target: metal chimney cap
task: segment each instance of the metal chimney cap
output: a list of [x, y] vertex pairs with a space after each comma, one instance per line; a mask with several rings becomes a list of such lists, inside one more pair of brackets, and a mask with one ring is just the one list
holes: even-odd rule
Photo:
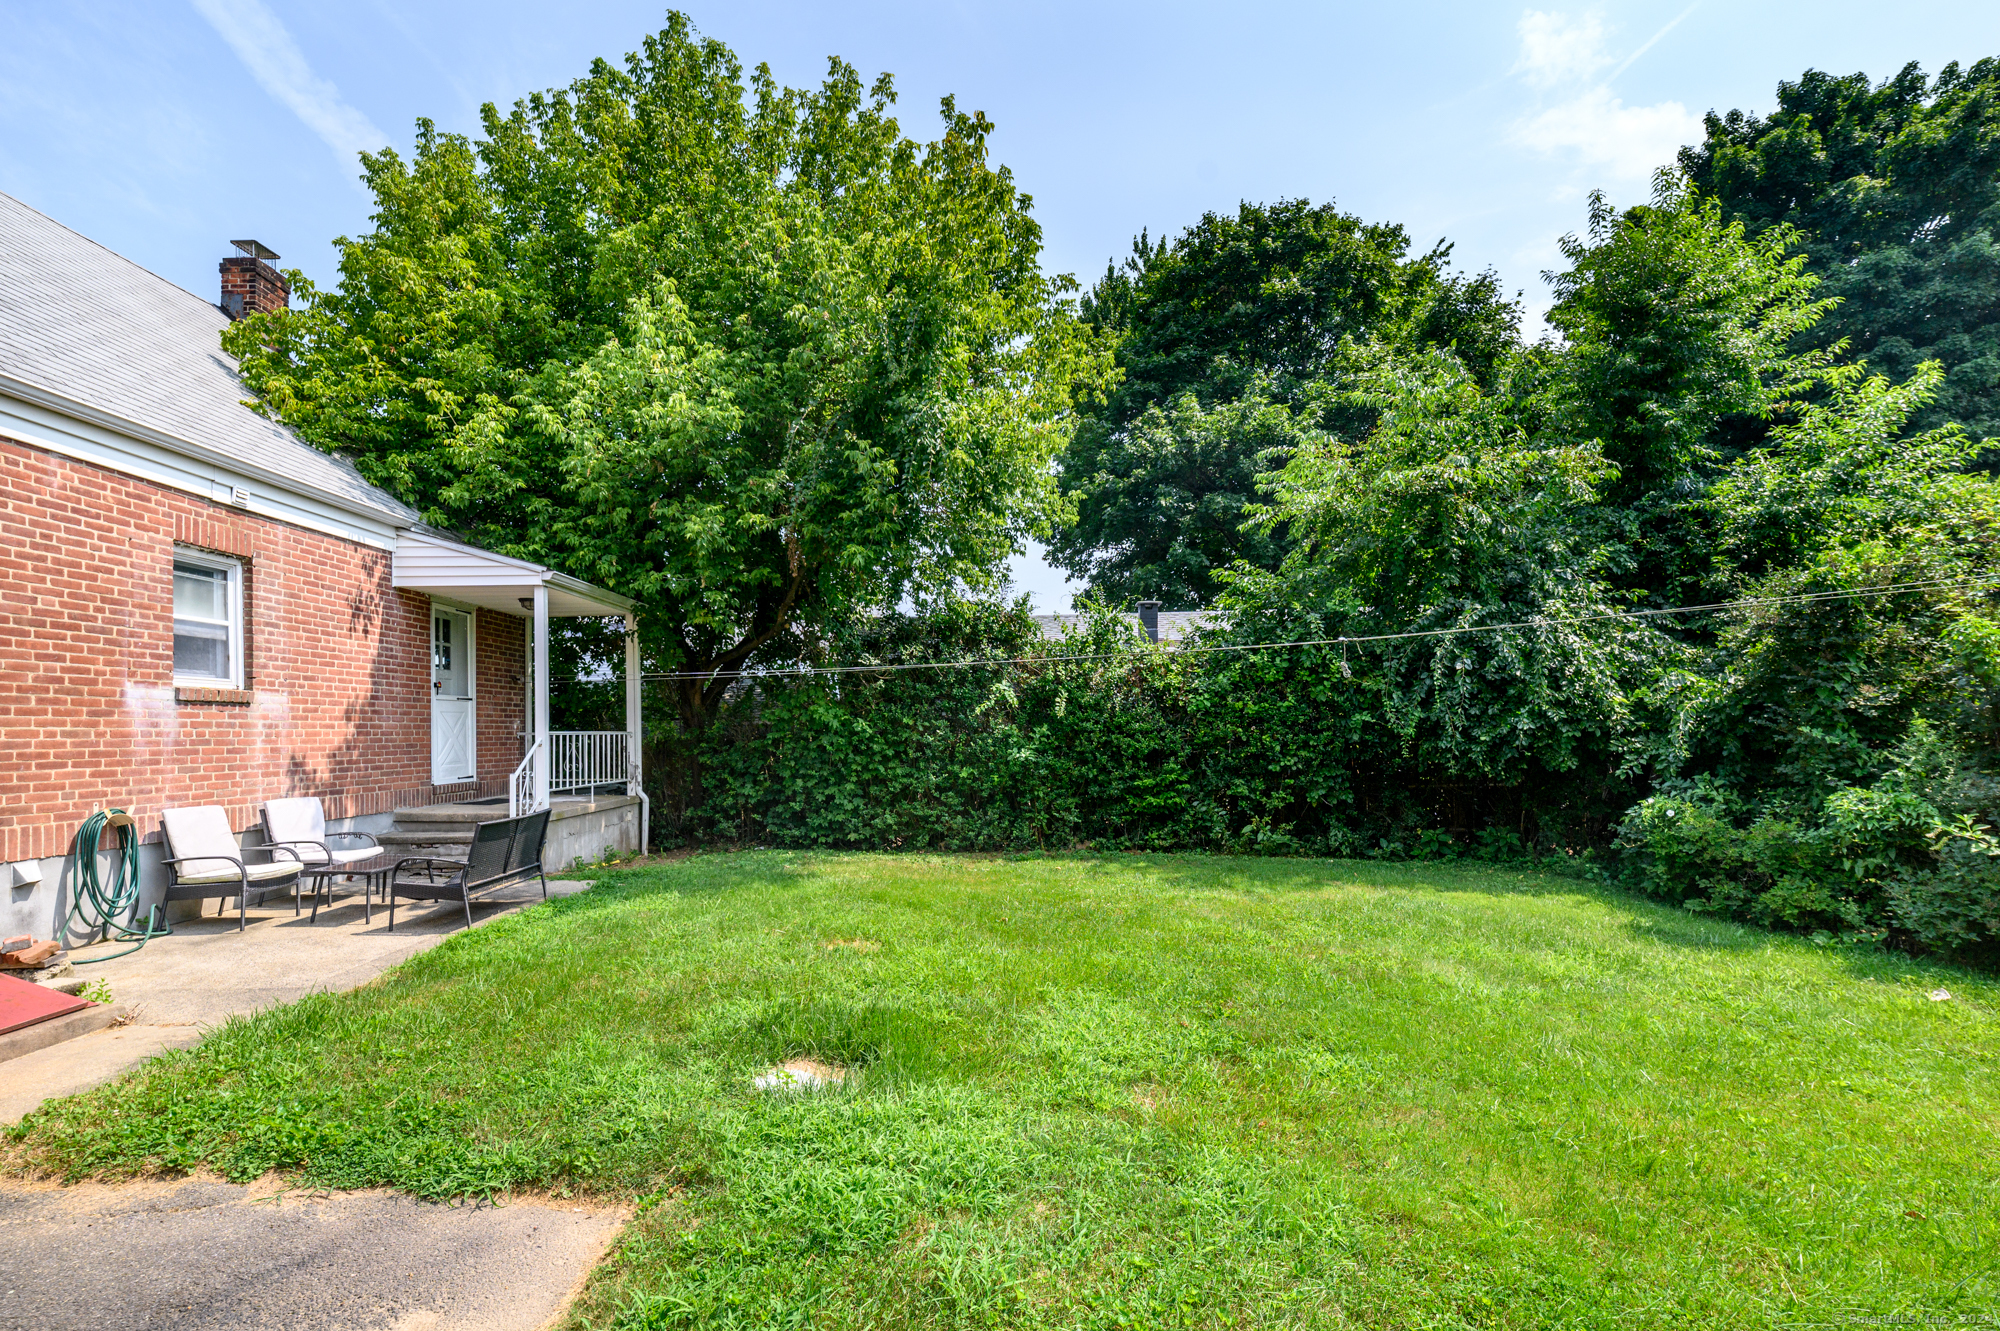
[[277, 252], [253, 239], [240, 239], [229, 242], [236, 248], [248, 256], [262, 260], [275, 260], [281, 257]]

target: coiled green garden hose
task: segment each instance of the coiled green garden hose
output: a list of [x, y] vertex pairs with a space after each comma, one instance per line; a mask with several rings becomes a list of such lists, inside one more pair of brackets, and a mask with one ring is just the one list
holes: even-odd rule
[[[96, 964], [141, 950], [152, 937], [171, 935], [171, 926], [160, 921], [161, 907], [156, 903], [142, 932], [135, 930], [140, 884], [137, 838], [133, 835], [131, 819], [123, 810], [114, 809], [91, 814], [78, 829], [72, 854], [71, 892], [72, 902], [63, 938], [82, 933], [88, 945], [91, 935], [101, 935], [100, 941], [135, 941], [134, 946], [109, 955], [74, 961], [78, 965]], [[102, 884], [98, 871], [99, 842], [107, 825], [116, 827], [120, 842], [117, 864], [108, 889]], [[119, 926], [116, 921], [121, 912], [127, 916], [127, 923]]]

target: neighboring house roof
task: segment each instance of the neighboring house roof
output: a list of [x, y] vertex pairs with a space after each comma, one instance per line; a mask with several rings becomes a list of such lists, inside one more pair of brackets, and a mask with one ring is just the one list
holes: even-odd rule
[[0, 194], [0, 390], [114, 428], [128, 424], [149, 441], [203, 460], [224, 461], [270, 484], [402, 527], [417, 522], [418, 513], [365, 480], [352, 464], [304, 443], [283, 426], [242, 405], [248, 395], [233, 360], [220, 350], [219, 333], [230, 322], [220, 309], [4, 194]]
[[[1157, 614], [1159, 642], [1170, 644], [1179, 641], [1193, 629], [1212, 625], [1218, 621], [1213, 611], [1162, 611]], [[1082, 614], [1043, 614], [1033, 616], [1044, 639], [1057, 640], [1064, 636], [1065, 631], [1080, 631], [1088, 625], [1089, 617]], [[1125, 611], [1118, 616], [1137, 627], [1142, 623], [1140, 615]]]

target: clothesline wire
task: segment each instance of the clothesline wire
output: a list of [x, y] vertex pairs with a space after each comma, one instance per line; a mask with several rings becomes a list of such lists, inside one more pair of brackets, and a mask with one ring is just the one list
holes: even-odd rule
[[[1611, 620], [1632, 620], [1787, 605], [1804, 604], [1951, 587], [1969, 588], [1999, 584], [2000, 578], [1982, 576], [1905, 582], [1836, 591], [1755, 598], [1662, 608], [1601, 612], [1571, 616], [1540, 616], [1520, 621], [1243, 644], [1201, 644], [1176, 647], [1183, 655], [1235, 653], [1318, 646], [1343, 646], [1576, 625]], [[767, 668], [726, 671], [649, 672], [641, 675], [644, 680], [707, 681], [898, 673], [907, 671], [987, 668], [1057, 662], [1080, 663], [1135, 658], [1147, 648], [1100, 653], [968, 659], [964, 660]]]

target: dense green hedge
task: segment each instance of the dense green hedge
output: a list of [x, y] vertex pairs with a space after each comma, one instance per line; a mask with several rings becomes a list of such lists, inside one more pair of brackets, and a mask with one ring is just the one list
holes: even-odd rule
[[[827, 650], [828, 660], [899, 663], [1029, 657], [1023, 664], [765, 680], [732, 701], [703, 750], [704, 803], [688, 830], [710, 836], [823, 847], [976, 849], [1171, 848], [1394, 857], [1468, 849], [1574, 851], [1602, 843], [1637, 793], [1601, 752], [1558, 772], [1526, 759], [1499, 781], [1427, 771], [1407, 738], [1382, 721], [1379, 680], [1344, 665], [1339, 648], [1313, 647], [1238, 653], [1151, 649], [1129, 622], [1107, 614], [1058, 643], [1044, 643], [1026, 612], [968, 603], [926, 618], [891, 616], [852, 627]], [[1296, 637], [1325, 631], [1308, 618], [1291, 626]]]
[[[1694, 750], [1727, 743], [1690, 778], [1635, 759], [1690, 722], [1659, 705], [1622, 734], [1616, 724], [1491, 746], [1501, 757], [1445, 771], [1438, 736], [1399, 717], [1395, 661], [1382, 651], [1320, 646], [1242, 652], [1156, 649], [1122, 618], [1105, 613], [1059, 642], [1044, 642], [1024, 610], [969, 602], [929, 615], [868, 618], [824, 644], [825, 660], [898, 666], [1005, 659], [1011, 664], [764, 679], [738, 693], [699, 748], [700, 794], [665, 831], [669, 837], [833, 848], [978, 850], [1165, 849], [1389, 858], [1538, 860], [1613, 880], [1688, 907], [1828, 936], [1972, 957], [1990, 956], [2000, 932], [2000, 840], [1992, 836], [2000, 789], [1961, 748], [1973, 725], [1933, 728], [1924, 711], [1981, 710], [1986, 690], [1940, 624], [1903, 640], [1931, 642], [1933, 686], [1888, 704], [1857, 663], [1883, 633], [1839, 634], [1861, 606], [1836, 601], [1802, 608], [1785, 627], [1765, 623], [1758, 644], [1766, 666], [1789, 651], [1813, 658], [1780, 663], [1792, 696], [1779, 709], [1757, 669], [1733, 670], [1695, 706]], [[1749, 755], [1766, 772], [1809, 760], [1825, 766], [1817, 796], [1753, 797], [1750, 780], [1729, 769], [1762, 732], [1789, 747], [1786, 756]], [[1311, 616], [1236, 629], [1243, 642], [1327, 636], [1339, 630]], [[1910, 629], [1935, 616], [1919, 599], [1870, 614]], [[1842, 714], [1857, 712], [1883, 732], [1862, 745]], [[1453, 673], [1433, 648], [1415, 674]], [[1908, 684], [1925, 674], [1901, 661], [1893, 672]], [[1217, 630], [1193, 645], [1223, 646], [1233, 634]]]

